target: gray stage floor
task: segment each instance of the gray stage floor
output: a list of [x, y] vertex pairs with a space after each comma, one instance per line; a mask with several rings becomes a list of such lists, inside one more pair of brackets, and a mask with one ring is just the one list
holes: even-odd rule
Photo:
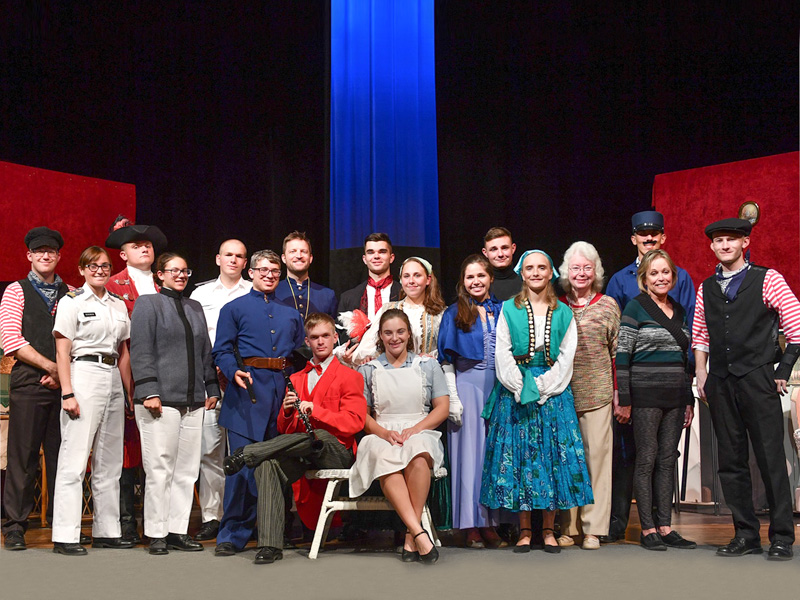
[[90, 550], [87, 557], [67, 557], [53, 554], [51, 548], [32, 548], [23, 552], [0, 551], [0, 595], [1, 599], [26, 598], [52, 598], [61, 600], [107, 598], [118, 600], [152, 598], [202, 599], [303, 597], [329, 600], [348, 599], [508, 598], [650, 598], [691, 599], [800, 598], [800, 556], [789, 562], [770, 562], [763, 555], [729, 559], [716, 557], [712, 545], [686, 551], [649, 552], [631, 543], [620, 543], [589, 552], [574, 547], [552, 556], [536, 550], [526, 555], [513, 554], [510, 550], [474, 550], [448, 547], [441, 550], [440, 562], [433, 566], [401, 563], [398, 555], [390, 551], [357, 552], [343, 548], [322, 553], [315, 562], [306, 558], [307, 550], [285, 550], [284, 559], [272, 565], [253, 565], [254, 549], [233, 557], [216, 558], [211, 547], [200, 553], [171, 552], [167, 557], [153, 557], [142, 547], [132, 550]]

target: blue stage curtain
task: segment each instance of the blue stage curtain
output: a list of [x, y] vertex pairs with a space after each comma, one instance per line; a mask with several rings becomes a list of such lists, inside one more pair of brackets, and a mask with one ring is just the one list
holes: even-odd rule
[[331, 249], [360, 247], [366, 234], [375, 231], [387, 232], [397, 246], [439, 247], [439, 221], [435, 89], [434, 12], [432, 0], [331, 0], [331, 155], [330, 159]]

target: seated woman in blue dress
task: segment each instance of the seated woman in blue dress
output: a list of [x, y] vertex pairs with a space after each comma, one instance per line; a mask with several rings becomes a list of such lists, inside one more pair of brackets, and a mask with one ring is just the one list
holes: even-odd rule
[[523, 289], [518, 295], [504, 303], [497, 327], [495, 360], [498, 382], [487, 401], [483, 415], [489, 422], [480, 499], [490, 509], [503, 508], [520, 513], [520, 537], [514, 552], [528, 552], [531, 547], [531, 510], [543, 509], [544, 550], [552, 554], [561, 551], [553, 532], [555, 511], [594, 503], [572, 392], [569, 387], [577, 341], [577, 330], [572, 311], [557, 299], [552, 283], [555, 271], [552, 260], [544, 251], [532, 250], [524, 253], [515, 269], [523, 282]]
[[359, 442], [355, 465], [351, 468], [349, 483], [350, 494], [354, 497], [363, 494], [374, 480], [379, 480], [383, 492], [407, 528], [402, 555], [404, 562], [420, 561], [433, 564], [438, 558], [438, 551], [420, 524], [431, 483], [431, 469], [437, 477], [444, 474], [442, 467], [444, 451], [437, 428], [448, 416], [449, 408], [448, 388], [441, 368], [436, 361], [409, 352], [411, 345], [411, 325], [407, 315], [400, 309], [389, 309], [382, 314], [379, 323], [378, 357], [358, 368], [365, 380], [365, 395], [369, 409], [364, 430], [368, 434]]

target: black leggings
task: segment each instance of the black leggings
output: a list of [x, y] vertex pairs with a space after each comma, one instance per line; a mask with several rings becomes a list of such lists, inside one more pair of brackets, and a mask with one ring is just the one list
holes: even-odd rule
[[[677, 448], [684, 422], [685, 407], [668, 409], [656, 408], [634, 408], [632, 410], [633, 427], [636, 447], [636, 458], [633, 482], [636, 501], [642, 530], [652, 529], [658, 526], [669, 526], [671, 522], [671, 511], [674, 488], [674, 471], [678, 453]], [[657, 526], [653, 521], [653, 503], [654, 497], [657, 507]]]

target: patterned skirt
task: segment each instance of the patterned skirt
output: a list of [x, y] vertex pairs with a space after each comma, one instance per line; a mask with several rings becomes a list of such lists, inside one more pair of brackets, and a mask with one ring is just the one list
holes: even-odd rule
[[[572, 393], [569, 387], [559, 395], [549, 398], [542, 406], [536, 403], [518, 404], [510, 391], [500, 386], [500, 394], [490, 415], [481, 485], [480, 503], [491, 509], [503, 508], [513, 511], [547, 510], [564, 509], [592, 504], [594, 500]], [[533, 375], [537, 376], [547, 371], [547, 367], [529, 367]]]

